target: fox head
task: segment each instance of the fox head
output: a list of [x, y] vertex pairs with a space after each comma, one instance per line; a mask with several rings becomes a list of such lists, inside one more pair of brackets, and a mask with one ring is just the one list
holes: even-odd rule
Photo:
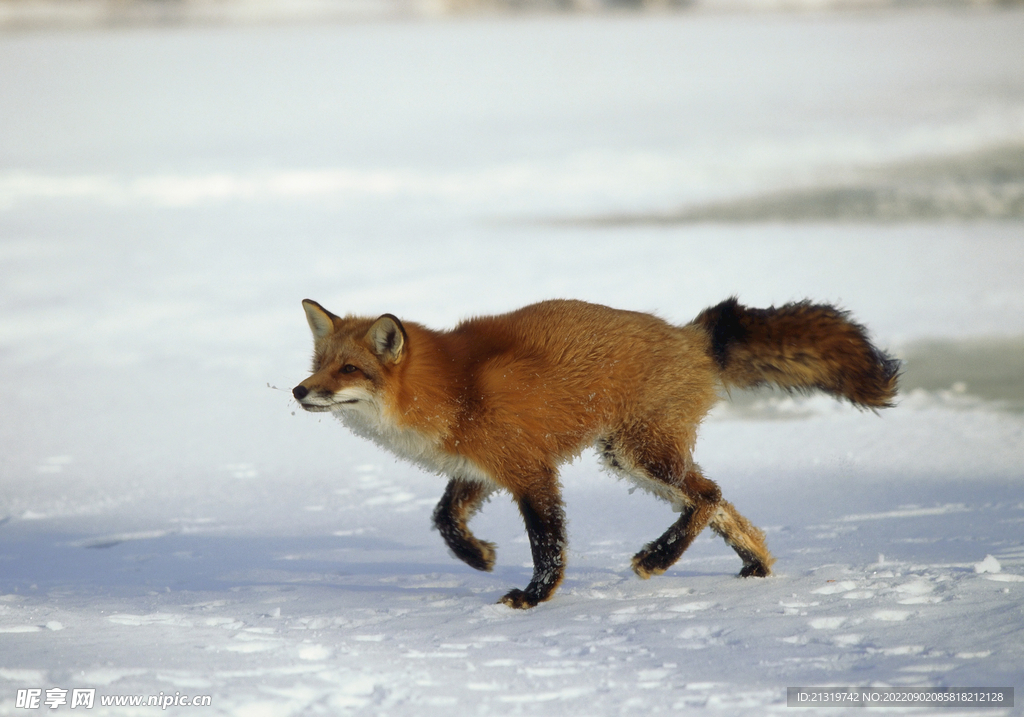
[[391, 314], [385, 314], [376, 319], [336, 316], [314, 301], [306, 299], [302, 302], [314, 340], [314, 351], [312, 374], [293, 389], [293, 396], [305, 410], [317, 412], [330, 411], [341, 413], [351, 409], [365, 409], [376, 403], [379, 409], [379, 398], [386, 379], [402, 361], [406, 354], [407, 336], [401, 321]]

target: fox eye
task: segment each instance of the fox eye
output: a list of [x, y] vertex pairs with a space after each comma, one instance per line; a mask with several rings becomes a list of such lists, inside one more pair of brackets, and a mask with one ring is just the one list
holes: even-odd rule
[[345, 364], [340, 370], [341, 373], [346, 374], [354, 372], [358, 370], [358, 368], [351, 364]]

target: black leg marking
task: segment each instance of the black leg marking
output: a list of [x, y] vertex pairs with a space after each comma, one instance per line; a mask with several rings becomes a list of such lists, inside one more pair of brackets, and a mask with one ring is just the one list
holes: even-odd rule
[[456, 478], [450, 481], [443, 496], [434, 511], [433, 522], [447, 545], [455, 556], [475, 569], [488, 572], [492, 570], [495, 560], [495, 545], [476, 538], [469, 529], [467, 524], [490, 493], [487, 487], [480, 483]]
[[556, 493], [553, 499], [540, 501], [527, 497], [519, 499], [519, 505], [530, 541], [534, 564], [534, 573], [531, 581], [525, 590], [513, 589], [502, 598], [500, 602], [513, 608], [521, 609], [530, 608], [550, 598], [564, 577], [566, 539], [563, 513], [560, 498]]
[[635, 555], [632, 561], [632, 568], [639, 576], [646, 579], [654, 575], [662, 574], [679, 559], [692, 542], [694, 536], [688, 536], [688, 528], [695, 510], [691, 507], [684, 510], [679, 519], [669, 527], [663, 535], [656, 540], [649, 543], [639, 552]]
[[[721, 498], [721, 492], [715, 483], [705, 478], [699, 472], [689, 471], [681, 482], [675, 485], [686, 498], [688, 503], [681, 515], [661, 537], [645, 546], [632, 560], [632, 568], [642, 578], [646, 579], [654, 575], [662, 574], [678, 560], [715, 515]], [[664, 482], [670, 482], [661, 477]]]

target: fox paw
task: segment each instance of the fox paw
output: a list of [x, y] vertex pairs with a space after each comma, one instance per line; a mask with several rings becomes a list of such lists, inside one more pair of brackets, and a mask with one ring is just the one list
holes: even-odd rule
[[471, 546], [476, 550], [465, 557], [459, 556], [469, 565], [475, 569], [486, 572], [492, 572], [496, 559], [496, 547], [493, 543], [482, 541], [475, 541], [475, 545]]
[[644, 550], [634, 556], [631, 563], [632, 570], [642, 579], [648, 579], [653, 576], [662, 574], [667, 571], [668, 566], [662, 565], [663, 560], [663, 556], [657, 552]]
[[492, 572], [496, 559], [496, 546], [489, 542], [475, 540], [471, 542], [466, 542], [453, 546], [449, 546], [453, 555], [475, 569], [486, 572]]
[[745, 564], [738, 575], [741, 577], [768, 577], [771, 573], [770, 567], [760, 562], [755, 562], [753, 563]]
[[501, 598], [499, 603], [515, 609], [528, 609], [536, 606], [539, 602], [537, 597], [523, 590], [517, 589], [513, 589]]

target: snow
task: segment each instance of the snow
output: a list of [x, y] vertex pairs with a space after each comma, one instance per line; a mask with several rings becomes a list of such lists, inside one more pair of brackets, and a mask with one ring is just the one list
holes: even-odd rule
[[[0, 42], [0, 714], [33, 714], [15, 706], [18, 689], [96, 688], [95, 714], [146, 714], [154, 708], [100, 707], [101, 695], [211, 695], [209, 708], [169, 707], [168, 714], [662, 714], [690, 709], [730, 715], [786, 713], [786, 686], [1022, 686], [1024, 558], [1024, 412], [973, 391], [953, 361], [942, 389], [913, 384], [915, 348], [933, 343], [1019, 347], [1024, 330], [1024, 247], [1020, 220], [750, 223], [606, 223], [601, 217], [649, 213], [868, 176], [870, 169], [1024, 144], [1024, 12], [921, 9], [831, 14], [658, 14], [9, 33]], [[651, 312], [681, 323], [732, 293], [758, 307], [807, 297], [840, 303], [909, 362], [901, 405], [874, 416], [820, 397], [740, 396], [717, 407], [702, 430], [696, 458], [742, 513], [764, 529], [778, 562], [772, 578], [738, 580], [739, 560], [717, 537], [703, 535], [668, 574], [642, 582], [628, 568], [631, 555], [675, 519], [669, 507], [600, 471], [589, 453], [563, 470], [570, 539], [567, 579], [553, 600], [527, 612], [494, 604], [531, 577], [530, 548], [513, 504], [496, 495], [472, 523], [476, 534], [499, 545], [495, 572], [478, 574], [449, 556], [429, 520], [444, 483], [352, 436], [333, 419], [299, 411], [287, 391], [307, 374], [311, 341], [299, 301], [308, 297], [337, 312], [390, 313], [438, 327], [558, 295]], [[965, 710], [918, 708], [915, 713], [966, 714]]]

